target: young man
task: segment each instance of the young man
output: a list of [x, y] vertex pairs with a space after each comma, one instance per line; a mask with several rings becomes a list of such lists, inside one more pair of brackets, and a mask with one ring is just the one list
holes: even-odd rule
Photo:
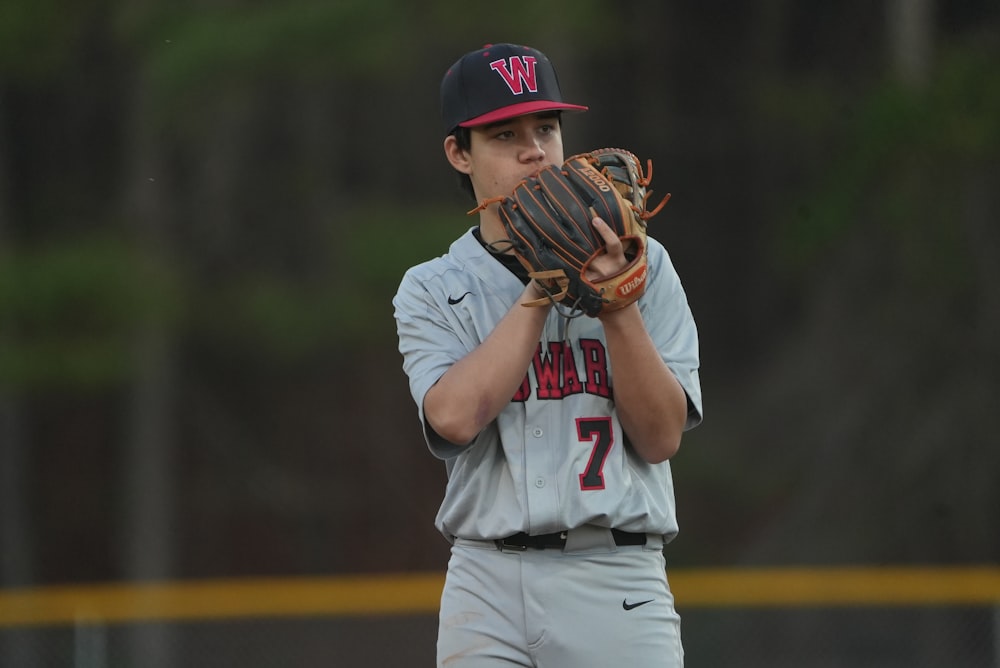
[[[648, 243], [649, 276], [645, 295], [626, 308], [594, 318], [565, 318], [556, 308], [523, 306], [543, 295], [508, 250], [496, 203], [479, 211], [479, 222], [451, 245], [448, 254], [408, 270], [393, 301], [403, 363], [430, 451], [445, 462], [449, 480], [435, 524], [452, 546], [439, 617], [438, 665], [459, 668], [517, 666], [555, 668], [683, 666], [680, 625], [666, 576], [663, 546], [678, 533], [669, 460], [678, 450], [683, 432], [702, 421], [697, 332], [682, 286], [663, 246], [651, 238]], [[560, 114], [585, 111], [586, 107], [563, 102], [554, 68], [541, 52], [521, 45], [497, 44], [466, 54], [447, 71], [441, 85], [445, 156], [479, 201], [510, 194], [520, 181], [564, 160]], [[621, 244], [599, 218], [593, 224], [607, 241], [607, 253], [594, 263], [595, 274], [611, 275], [626, 263]]]

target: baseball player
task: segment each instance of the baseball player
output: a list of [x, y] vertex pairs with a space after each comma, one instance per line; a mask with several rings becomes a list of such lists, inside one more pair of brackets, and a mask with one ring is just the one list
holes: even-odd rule
[[[444, 75], [441, 86], [445, 156], [477, 203], [493, 202], [478, 209], [478, 223], [459, 237], [444, 255], [407, 270], [393, 302], [403, 363], [429, 450], [445, 464], [449, 481], [434, 524], [452, 545], [440, 607], [437, 663], [452, 668], [515, 666], [554, 668], [683, 666], [680, 622], [668, 583], [663, 548], [678, 532], [669, 459], [678, 451], [683, 431], [699, 424], [702, 416], [697, 331], [682, 285], [663, 245], [648, 239], [648, 279], [644, 295], [626, 307], [594, 317], [568, 318], [555, 306], [522, 307], [547, 295], [510, 253], [496, 201], [543, 168], [563, 163], [562, 117], [588, 108], [563, 101], [554, 67], [542, 52], [523, 46], [497, 43], [464, 55]], [[619, 239], [597, 218], [592, 224], [606, 241], [606, 252], [588, 269], [595, 278], [615, 273], [627, 262]]]

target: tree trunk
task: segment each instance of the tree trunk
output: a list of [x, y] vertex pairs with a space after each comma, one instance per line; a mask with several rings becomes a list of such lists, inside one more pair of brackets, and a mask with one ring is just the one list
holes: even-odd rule
[[[135, 372], [126, 414], [124, 449], [121, 460], [121, 497], [117, 505], [121, 509], [118, 546], [125, 581], [165, 580], [173, 576], [175, 552], [174, 508], [177, 490], [174, 462], [175, 441], [171, 418], [176, 382], [171, 361], [173, 345], [172, 334], [160, 322], [150, 321], [141, 327], [133, 342]], [[150, 90], [140, 73], [139, 81], [134, 82], [132, 103], [122, 110], [122, 120], [128, 128], [123, 144], [131, 153], [124, 159], [126, 183], [122, 187], [126, 219], [133, 221], [138, 247], [149, 256], [162, 257], [169, 252], [168, 205], [161, 165], [162, 148], [158, 143]], [[131, 625], [128, 636], [126, 665], [140, 665], [155, 668], [173, 665], [171, 633], [167, 625]]]
[[[0, 378], [0, 589], [29, 586], [34, 580], [32, 565], [33, 544], [30, 538], [33, 534], [29, 509], [26, 480], [30, 463], [24, 425], [16, 390], [6, 379]], [[10, 204], [8, 188], [10, 166], [5, 162], [10, 153], [7, 147], [7, 137], [0, 130], [0, 262], [11, 254], [14, 213]], [[0, 665], [8, 666], [27, 665], [37, 654], [35, 643], [25, 634], [12, 633], [10, 642], [0, 643]], [[0, 315], [0, 348], [8, 347], [13, 337], [12, 324]], [[0, 129], [5, 128], [6, 102], [4, 91], [0, 88]]]
[[933, 56], [933, 29], [934, 7], [933, 0], [888, 0], [886, 8], [887, 42], [889, 51], [892, 76], [908, 86], [919, 88], [927, 83]]

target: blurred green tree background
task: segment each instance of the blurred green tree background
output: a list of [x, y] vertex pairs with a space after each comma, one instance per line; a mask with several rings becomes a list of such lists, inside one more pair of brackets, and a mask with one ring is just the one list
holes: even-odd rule
[[674, 463], [682, 532], [667, 554], [674, 565], [1000, 562], [1000, 457], [997, 402], [1000, 379], [1000, 8], [989, 2], [693, 2], [511, 1], [504, 8], [451, 1], [140, 2], [39, 0], [0, 8], [0, 585], [156, 578], [442, 569], [448, 548], [431, 526], [444, 484], [444, 467], [426, 451], [400, 364], [390, 300], [406, 267], [438, 254], [473, 221], [442, 153], [437, 89], [444, 70], [461, 54], [489, 42], [516, 41], [543, 49], [556, 63], [566, 97], [592, 108], [564, 121], [567, 152], [617, 144], [654, 161], [654, 190], [674, 196], [650, 228], [673, 255], [701, 330], [706, 422], [688, 435]]

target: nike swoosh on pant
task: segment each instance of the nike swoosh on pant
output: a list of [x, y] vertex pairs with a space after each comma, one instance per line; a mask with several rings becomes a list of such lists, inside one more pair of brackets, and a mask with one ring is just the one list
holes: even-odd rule
[[651, 602], [654, 600], [652, 599], [641, 601], [634, 603], [628, 603], [627, 599], [623, 599], [622, 606], [624, 610], [628, 611]]

